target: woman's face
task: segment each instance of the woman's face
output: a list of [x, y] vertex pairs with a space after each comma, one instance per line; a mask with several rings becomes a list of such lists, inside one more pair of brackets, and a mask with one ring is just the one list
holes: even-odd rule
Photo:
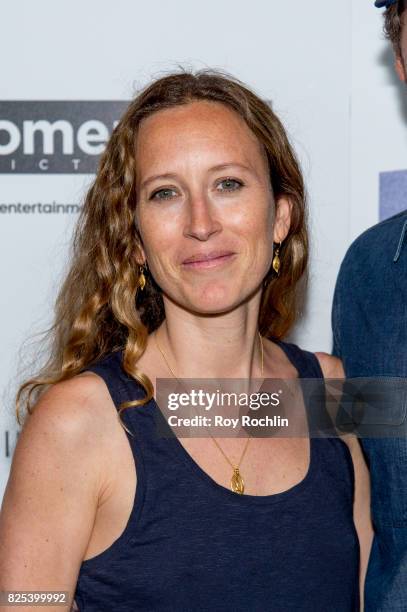
[[270, 185], [267, 161], [257, 139], [241, 117], [224, 105], [216, 102], [195, 101], [188, 104], [159, 111], [141, 122], [136, 148], [137, 170], [137, 203], [136, 218], [142, 242], [142, 250], [151, 273], [166, 297], [190, 311], [209, 314], [225, 312], [236, 307], [254, 292], [261, 290], [262, 281], [271, 266], [273, 230], [275, 241], [282, 241], [289, 229], [289, 203], [283, 198], [278, 204], [277, 224], [274, 223], [276, 206]]

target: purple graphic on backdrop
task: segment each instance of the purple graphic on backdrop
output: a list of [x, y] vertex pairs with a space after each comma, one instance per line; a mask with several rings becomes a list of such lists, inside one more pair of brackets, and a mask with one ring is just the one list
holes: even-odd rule
[[379, 176], [379, 188], [380, 198], [379, 211], [380, 221], [389, 218], [394, 215], [407, 209], [407, 170], [400, 170], [398, 171], [381, 172]]

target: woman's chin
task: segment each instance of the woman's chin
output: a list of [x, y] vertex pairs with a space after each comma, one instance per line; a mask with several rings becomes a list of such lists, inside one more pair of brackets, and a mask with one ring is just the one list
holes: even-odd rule
[[[166, 295], [172, 302], [185, 309], [197, 314], [204, 315], [215, 315], [229, 312], [239, 307], [251, 299], [259, 289], [257, 286], [251, 289], [243, 284], [239, 285], [234, 280], [233, 285], [230, 283], [216, 283], [208, 284], [204, 287], [197, 287], [199, 286], [185, 288], [181, 295], [171, 297]], [[245, 287], [246, 291], [242, 291], [242, 285]]]
[[190, 309], [201, 314], [219, 314], [228, 312], [239, 306], [242, 300], [240, 299], [235, 290], [226, 292], [222, 291], [206, 290], [208, 291], [203, 292], [198, 295], [190, 296], [188, 300]]

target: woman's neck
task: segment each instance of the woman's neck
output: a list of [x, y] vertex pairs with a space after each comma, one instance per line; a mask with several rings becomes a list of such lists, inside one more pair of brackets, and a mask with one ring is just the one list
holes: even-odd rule
[[159, 328], [152, 334], [158, 342], [158, 346], [164, 354], [160, 356], [173, 371], [174, 375], [178, 378], [250, 378], [261, 377], [261, 342], [258, 332], [257, 315], [249, 320], [240, 321], [223, 318], [209, 318], [167, 317]]

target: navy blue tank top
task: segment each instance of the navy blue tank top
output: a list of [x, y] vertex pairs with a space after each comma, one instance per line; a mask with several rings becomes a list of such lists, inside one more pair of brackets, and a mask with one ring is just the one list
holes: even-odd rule
[[[161, 410], [153, 399], [143, 406], [127, 408], [120, 414], [126, 426], [135, 436], [126, 433], [134, 457], [137, 479], [134, 504], [126, 528], [108, 549], [81, 563], [75, 594], [75, 602], [81, 612], [354, 612], [360, 611], [358, 582], [359, 566], [359, 543], [353, 520], [354, 475], [352, 459], [347, 445], [338, 438], [310, 438], [310, 462], [308, 472], [302, 481], [284, 492], [266, 496], [240, 495], [215, 482], [192, 458], [177, 438], [157, 437], [155, 413]], [[99, 374], [105, 381], [115, 405], [145, 396], [145, 392], [139, 383], [127, 375], [122, 366], [122, 350], [110, 354], [86, 369]], [[323, 374], [315, 355], [290, 343], [274, 340], [279, 344], [298, 371], [300, 378], [322, 378]]]

